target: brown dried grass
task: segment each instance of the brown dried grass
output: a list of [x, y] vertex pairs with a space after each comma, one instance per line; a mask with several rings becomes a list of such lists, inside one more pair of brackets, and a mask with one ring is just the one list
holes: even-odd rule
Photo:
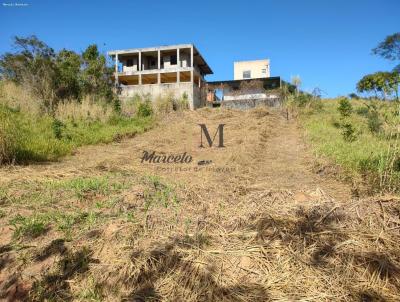
[[93, 101], [91, 97], [85, 97], [81, 102], [74, 100], [59, 103], [55, 111], [55, 117], [63, 121], [68, 120], [98, 120], [104, 122], [108, 121], [113, 114], [112, 106]]

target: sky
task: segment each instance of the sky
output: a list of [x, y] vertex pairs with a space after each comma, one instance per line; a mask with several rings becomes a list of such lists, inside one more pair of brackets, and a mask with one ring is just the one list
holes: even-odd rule
[[0, 0], [0, 54], [12, 50], [12, 36], [25, 36], [33, 34], [56, 50], [66, 48], [81, 52], [90, 44], [96, 43], [102, 52], [117, 49], [147, 47], [172, 44], [194, 43], [213, 71], [213, 75], [207, 76], [206, 80], [233, 80], [233, 61], [270, 58], [271, 76], [279, 76], [289, 82], [292, 76], [299, 75], [302, 80], [302, 90], [311, 91], [318, 86], [327, 98], [354, 93], [357, 81], [365, 74], [392, 69], [396, 64], [371, 54], [371, 50], [388, 35], [400, 31], [400, 0], [259, 0], [201, 0], [197, 1], [161, 0], [142, 1], [134, 0], [98, 1], [85, 0], [35, 0]]

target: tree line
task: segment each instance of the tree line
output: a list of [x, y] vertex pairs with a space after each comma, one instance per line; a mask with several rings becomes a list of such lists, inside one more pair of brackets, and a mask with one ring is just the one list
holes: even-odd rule
[[113, 95], [112, 90], [112, 68], [107, 66], [106, 57], [99, 52], [97, 45], [93, 44], [88, 46], [82, 53], [77, 53], [71, 50], [63, 49], [57, 52], [34, 35], [26, 37], [14, 37], [13, 42], [14, 52], [7, 52], [0, 56], [0, 78], [12, 81], [23, 86], [34, 96], [38, 98], [45, 111], [49, 112], [53, 111], [59, 102], [75, 99], [79, 101], [84, 97], [88, 95], [96, 99], [111, 100]]

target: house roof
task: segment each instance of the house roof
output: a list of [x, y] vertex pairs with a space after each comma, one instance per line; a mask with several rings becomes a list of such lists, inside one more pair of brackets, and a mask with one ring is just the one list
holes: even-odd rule
[[175, 45], [169, 45], [152, 47], [140, 48], [127, 49], [117, 50], [113, 50], [106, 52], [109, 56], [113, 57], [117, 54], [120, 55], [129, 54], [133, 54], [141, 52], [151, 52], [161, 50], [159, 51], [168, 50], [173, 50], [179, 48], [192, 48], [193, 46], [193, 54], [194, 60], [199, 67], [203, 74], [213, 74], [213, 72], [201, 54], [196, 47], [192, 44], [179, 44]]

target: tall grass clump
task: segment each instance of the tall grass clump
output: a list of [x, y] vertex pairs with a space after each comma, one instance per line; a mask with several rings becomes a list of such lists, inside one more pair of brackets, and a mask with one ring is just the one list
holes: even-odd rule
[[15, 135], [18, 126], [15, 122], [10, 116], [11, 112], [4, 107], [5, 106], [0, 106], [0, 164], [4, 163], [8, 163], [12, 162], [15, 158], [15, 154], [18, 147], [18, 135]]
[[167, 94], [156, 98], [155, 103], [156, 112], [159, 114], [167, 114], [174, 111], [181, 111], [189, 109], [188, 95], [184, 92], [181, 97], [176, 97], [173, 93], [169, 93]]
[[53, 119], [48, 116], [35, 116], [8, 108], [0, 104], [0, 163], [7, 163], [33, 161], [53, 160], [61, 156], [63, 156], [71, 152], [73, 144], [64, 142], [57, 139], [53, 131]]
[[324, 100], [324, 110], [310, 115], [301, 115], [301, 121], [312, 144], [314, 149], [317, 154], [331, 159], [335, 163], [342, 167], [344, 174], [355, 180], [359, 179], [372, 192], [384, 191], [395, 192], [400, 192], [400, 118], [392, 112], [396, 104], [387, 102], [376, 103], [371, 101], [355, 100], [350, 101], [342, 99]]

